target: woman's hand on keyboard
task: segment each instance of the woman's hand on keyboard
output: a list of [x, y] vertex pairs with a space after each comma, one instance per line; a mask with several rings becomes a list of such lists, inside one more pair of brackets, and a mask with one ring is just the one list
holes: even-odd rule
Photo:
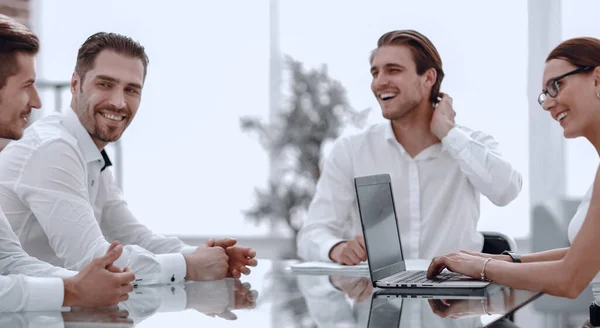
[[487, 258], [473, 255], [463, 252], [455, 252], [449, 254], [434, 258], [430, 264], [427, 274], [427, 278], [432, 278], [437, 276], [446, 268], [451, 271], [463, 274], [476, 279], [481, 279], [481, 272], [484, 264]]

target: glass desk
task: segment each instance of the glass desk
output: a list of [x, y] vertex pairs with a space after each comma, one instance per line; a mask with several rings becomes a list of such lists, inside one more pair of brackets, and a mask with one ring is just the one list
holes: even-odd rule
[[112, 308], [97, 310], [72, 308], [59, 312], [0, 314], [0, 327], [48, 327], [52, 328], [73, 327], [137, 327], [141, 328], [178, 327], [368, 327], [483, 327], [496, 324], [501, 319], [537, 298], [540, 294], [527, 291], [501, 288], [484, 298], [458, 299], [425, 298], [417, 296], [377, 296], [367, 278], [309, 275], [299, 276], [287, 271], [290, 261], [259, 260], [259, 264], [249, 276], [243, 276], [240, 280], [228, 279], [217, 281], [138, 287], [130, 295], [130, 299]]

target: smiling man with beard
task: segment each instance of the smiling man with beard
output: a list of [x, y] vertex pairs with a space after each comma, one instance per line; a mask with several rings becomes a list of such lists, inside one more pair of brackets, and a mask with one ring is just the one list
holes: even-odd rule
[[90, 36], [80, 48], [71, 82], [71, 109], [64, 114], [45, 117], [28, 128], [20, 141], [9, 144], [0, 155], [0, 203], [6, 211], [9, 222], [17, 234], [25, 250], [37, 258], [68, 269], [78, 270], [105, 253], [109, 246], [108, 240], [117, 240], [125, 245], [123, 253], [115, 263], [117, 267], [131, 267], [136, 273], [136, 284], [170, 283], [186, 280], [212, 280], [249, 273], [249, 266], [256, 266], [255, 250], [234, 246], [235, 240], [211, 240], [205, 245], [195, 248], [185, 244], [177, 238], [168, 238], [154, 233], [136, 219], [128, 208], [109, 168], [111, 163], [104, 150], [107, 144], [118, 140], [136, 115], [141, 98], [149, 60], [142, 45], [130, 38], [119, 34], [102, 32]]
[[[103, 307], [115, 304], [128, 298], [128, 294], [133, 288], [132, 282], [136, 276], [129, 269], [121, 270], [111, 264], [122, 254], [123, 247], [114, 241], [105, 255], [94, 260], [79, 273], [56, 267], [29, 256], [22, 248], [3, 211], [0, 207], [0, 312], [35, 311], [46, 311], [59, 310], [62, 306]], [[39, 50], [39, 38], [25, 26], [7, 16], [0, 14], [0, 137], [15, 140], [21, 139], [32, 109], [42, 107], [35, 84], [36, 76], [35, 57]]]
[[380, 38], [370, 58], [371, 90], [379, 103], [386, 122], [373, 125], [361, 133], [338, 139], [326, 161], [308, 212], [308, 217], [298, 236], [299, 256], [307, 260], [332, 261], [348, 265], [357, 264], [367, 259], [355, 197], [353, 177], [386, 173], [390, 174], [404, 257], [408, 259], [429, 259], [452, 250], [466, 249], [478, 251], [483, 248], [483, 237], [476, 229], [480, 211], [480, 195], [485, 195], [494, 205], [505, 206], [516, 198], [521, 189], [522, 176], [499, 154], [497, 142], [489, 135], [455, 124], [455, 114], [450, 96], [439, 92], [444, 75], [441, 57], [429, 39], [416, 31], [402, 30], [386, 33]]

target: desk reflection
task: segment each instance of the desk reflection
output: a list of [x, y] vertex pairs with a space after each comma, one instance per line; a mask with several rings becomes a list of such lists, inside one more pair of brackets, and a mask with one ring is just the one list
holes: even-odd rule
[[231, 310], [250, 309], [255, 308], [258, 295], [257, 291], [252, 290], [249, 283], [243, 283], [238, 279], [225, 279], [216, 281], [192, 282], [170, 285], [137, 287], [130, 295], [129, 300], [119, 304], [119, 308], [128, 312], [136, 325], [145, 319], [159, 312], [176, 312], [191, 309], [211, 317], [219, 317], [226, 320], [236, 320], [237, 316]]
[[130, 295], [130, 299], [116, 306], [98, 309], [72, 307], [69, 311], [8, 313], [0, 313], [0, 327], [33, 328], [46, 328], [109, 327], [113, 328], [134, 327], [146, 319], [157, 313], [176, 312], [187, 310], [193, 310], [208, 316], [228, 320], [236, 320], [235, 310], [255, 308], [258, 293], [251, 289], [250, 283], [243, 283], [237, 279], [227, 279], [216, 281], [196, 282], [168, 285], [147, 286], [136, 288]]
[[[446, 299], [441, 296], [424, 295], [418, 297], [403, 295], [384, 295], [378, 294], [378, 289], [374, 290], [369, 279], [357, 277], [337, 276], [306, 276], [297, 276], [300, 290], [304, 296], [311, 316], [318, 327], [367, 327], [371, 328], [386, 327], [429, 327], [452, 328], [468, 328], [483, 327], [485, 322], [490, 323], [512, 311], [517, 306], [522, 303], [524, 298], [531, 298], [531, 294], [526, 291], [522, 296], [512, 289], [502, 288], [487, 296]], [[502, 319], [488, 326], [493, 327], [517, 327], [507, 320]]]

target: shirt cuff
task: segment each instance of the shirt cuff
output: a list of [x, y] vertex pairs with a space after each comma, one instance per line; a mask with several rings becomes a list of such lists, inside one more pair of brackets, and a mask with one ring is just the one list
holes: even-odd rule
[[186, 263], [183, 254], [177, 253], [170, 254], [162, 254], [156, 255], [156, 260], [160, 265], [161, 271], [159, 279], [158, 278], [159, 283], [174, 283], [183, 282], [185, 278], [186, 274]]
[[62, 307], [64, 300], [64, 284], [61, 278], [47, 278], [25, 277], [28, 291], [28, 297], [25, 311], [59, 311]]
[[194, 252], [197, 248], [198, 247], [192, 246], [183, 246], [179, 253], [184, 254], [189, 254]]
[[463, 149], [465, 149], [468, 144], [472, 139], [469, 135], [460, 129], [459, 127], [455, 126], [448, 133], [442, 140], [442, 145], [445, 150], [449, 151], [450, 155], [454, 157], [458, 156]]
[[319, 256], [320, 260], [324, 261], [333, 262], [329, 256], [329, 254], [332, 248], [338, 243], [346, 241], [347, 240], [341, 239], [332, 239], [325, 242], [321, 245], [320, 252]]

